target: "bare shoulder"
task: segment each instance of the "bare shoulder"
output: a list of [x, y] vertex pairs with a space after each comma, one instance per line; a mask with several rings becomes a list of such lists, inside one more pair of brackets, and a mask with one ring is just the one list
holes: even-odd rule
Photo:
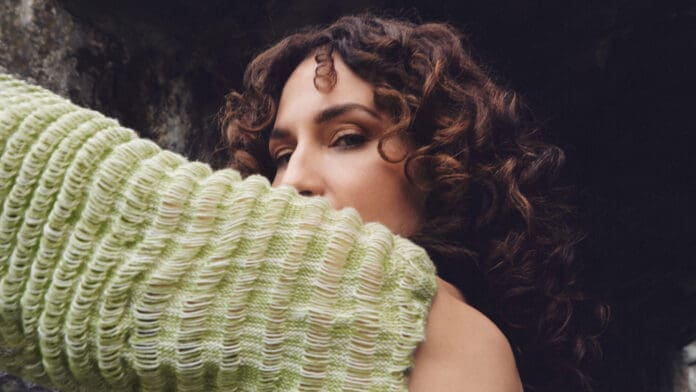
[[426, 339], [417, 349], [413, 368], [410, 375], [409, 388], [410, 392], [427, 391], [445, 391], [516, 392], [523, 391], [512, 351], [509, 342], [497, 326], [484, 315], [463, 301], [454, 288], [438, 278], [438, 289], [428, 319], [426, 330]]

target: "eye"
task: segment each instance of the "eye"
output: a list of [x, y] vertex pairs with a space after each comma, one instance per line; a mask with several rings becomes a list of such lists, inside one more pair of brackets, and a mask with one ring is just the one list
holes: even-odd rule
[[364, 144], [367, 140], [366, 136], [360, 133], [346, 133], [338, 135], [334, 140], [331, 145], [332, 147], [345, 148], [351, 148], [358, 147]]
[[283, 167], [287, 165], [288, 164], [292, 154], [292, 150], [283, 150], [275, 156], [274, 160], [274, 164], [278, 167]]

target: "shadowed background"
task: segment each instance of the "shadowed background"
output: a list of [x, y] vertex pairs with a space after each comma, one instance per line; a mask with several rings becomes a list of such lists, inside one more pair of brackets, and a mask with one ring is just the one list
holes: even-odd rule
[[[0, 68], [52, 89], [79, 104], [104, 112], [167, 148], [223, 168], [227, 155], [222, 149], [215, 116], [225, 93], [240, 87], [244, 67], [253, 56], [277, 40], [307, 24], [328, 24], [340, 15], [368, 10], [418, 21], [448, 21], [469, 35], [483, 61], [499, 82], [523, 93], [552, 137], [568, 155], [567, 180], [577, 185], [579, 213], [588, 236], [581, 246], [585, 283], [613, 306], [613, 319], [605, 338], [605, 360], [597, 379], [597, 391], [689, 391], [688, 364], [691, 369], [692, 388], [696, 388], [696, 353], [687, 355], [681, 349], [696, 337], [696, 272], [692, 229], [694, 189], [693, 118], [696, 101], [696, 1], [671, 2], [639, 0], [543, 1], [539, 0], [481, 1], [428, 0], [424, 1], [385, 0], [340, 2], [307, 0], [291, 1], [165, 0], [139, 1], [49, 0], [1, 0], [0, 5]], [[23, 390], [21, 381], [0, 376], [1, 390]]]

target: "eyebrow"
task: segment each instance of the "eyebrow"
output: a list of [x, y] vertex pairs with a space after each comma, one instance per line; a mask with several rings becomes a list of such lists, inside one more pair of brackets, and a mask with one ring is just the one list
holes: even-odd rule
[[323, 110], [315, 116], [315, 122], [319, 124], [327, 122], [336, 118], [348, 112], [353, 111], [360, 111], [365, 112], [378, 120], [380, 117], [378, 113], [372, 109], [366, 106], [356, 103], [347, 103], [345, 104], [335, 105], [327, 108]]
[[[318, 124], [322, 124], [332, 120], [346, 113], [353, 111], [362, 111], [377, 119], [380, 119], [380, 115], [372, 109], [366, 106], [356, 103], [348, 103], [331, 106], [323, 110], [315, 116], [314, 121]], [[269, 139], [282, 139], [289, 136], [289, 132], [283, 129], [273, 128], [270, 132]]]

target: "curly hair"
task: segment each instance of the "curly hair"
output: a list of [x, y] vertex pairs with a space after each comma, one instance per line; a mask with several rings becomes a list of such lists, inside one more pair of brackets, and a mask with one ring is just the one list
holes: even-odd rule
[[[418, 25], [403, 21], [363, 15], [343, 17], [325, 29], [311, 28], [285, 38], [253, 59], [245, 73], [243, 91], [230, 93], [220, 113], [220, 123], [231, 153], [230, 165], [246, 175], [259, 173], [271, 179], [276, 174], [267, 148], [269, 130], [274, 121], [279, 98], [286, 80], [302, 60], [313, 54], [317, 63], [314, 82], [316, 89], [331, 89], [336, 80], [331, 54], [338, 53], [351, 69], [374, 87], [375, 107], [392, 118], [391, 125], [381, 136], [378, 148], [382, 158], [389, 161], [405, 160], [406, 177], [422, 189], [427, 198], [424, 225], [409, 238], [428, 251], [441, 277], [461, 290], [467, 301], [492, 319], [510, 340], [526, 390], [591, 390], [591, 368], [601, 354], [598, 337], [608, 318], [608, 308], [581, 291], [576, 279], [578, 271], [573, 249], [581, 237], [569, 222], [572, 211], [557, 180], [564, 161], [563, 150], [544, 141], [527, 108], [514, 93], [498, 85], [474, 59], [469, 42], [450, 25], [438, 23]], [[408, 137], [416, 147], [405, 157], [388, 157], [382, 144], [396, 135]]]

